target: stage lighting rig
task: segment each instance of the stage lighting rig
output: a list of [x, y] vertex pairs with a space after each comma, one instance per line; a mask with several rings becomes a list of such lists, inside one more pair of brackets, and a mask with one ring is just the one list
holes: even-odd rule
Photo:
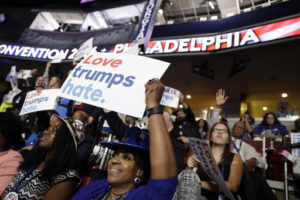
[[192, 65], [192, 72], [199, 75], [203, 76], [210, 79], [214, 79], [215, 78], [214, 74], [214, 70], [211, 69], [207, 67], [207, 65], [208, 61], [206, 60], [200, 65], [202, 66], [200, 66], [196, 64]]
[[234, 63], [231, 69], [229, 75], [228, 73], [228, 78], [230, 78], [236, 74], [246, 69], [247, 66], [250, 61], [250, 59], [242, 59], [238, 60], [237, 58], [234, 58]]

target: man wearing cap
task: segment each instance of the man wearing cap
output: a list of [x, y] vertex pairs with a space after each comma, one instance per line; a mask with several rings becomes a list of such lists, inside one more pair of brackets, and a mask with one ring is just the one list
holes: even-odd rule
[[183, 105], [183, 108], [177, 110], [172, 113], [176, 115], [176, 120], [174, 124], [174, 133], [177, 140], [181, 141], [184, 143], [189, 143], [189, 141], [188, 137], [193, 137], [197, 138], [199, 134], [197, 134], [197, 126], [194, 114], [190, 107], [184, 101], [184, 95], [180, 93], [179, 98], [179, 103]]

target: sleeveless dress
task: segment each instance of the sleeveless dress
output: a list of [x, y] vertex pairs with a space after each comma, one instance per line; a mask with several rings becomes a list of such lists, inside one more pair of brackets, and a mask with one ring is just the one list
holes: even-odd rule
[[[229, 177], [230, 173], [230, 168], [234, 157], [234, 153], [230, 153], [229, 159], [227, 161], [223, 161], [218, 164], [219, 169], [222, 174], [225, 181], [227, 181]], [[201, 194], [210, 200], [218, 200], [218, 196], [222, 193], [214, 192], [201, 188]], [[201, 181], [211, 181], [211, 180], [202, 169], [203, 168], [198, 168], [197, 173]], [[232, 193], [236, 200], [238, 198], [236, 193]], [[224, 198], [227, 199], [229, 198]]]
[[[28, 183], [17, 192], [18, 198], [18, 200], [40, 200], [44, 199], [45, 196], [51, 187], [63, 181], [67, 180], [72, 179], [76, 182], [77, 182], [77, 186], [78, 188], [81, 182], [80, 178], [76, 170], [69, 170], [65, 172], [59, 174], [54, 177], [52, 177], [50, 181], [44, 180], [39, 177], [40, 170], [35, 169], [28, 177], [26, 177], [24, 181], [26, 181], [30, 180]], [[24, 170], [20, 170], [16, 176], [8, 186], [4, 192], [3, 194], [4, 198], [15, 186], [19, 181], [23, 179], [26, 173], [26, 171]]]

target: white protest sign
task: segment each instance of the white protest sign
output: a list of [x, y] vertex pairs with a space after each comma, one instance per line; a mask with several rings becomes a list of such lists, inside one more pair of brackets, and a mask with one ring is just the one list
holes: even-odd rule
[[200, 166], [211, 179], [212, 180], [216, 182], [222, 192], [224, 192], [225, 196], [233, 200], [235, 199], [232, 194], [227, 187], [224, 180], [222, 175], [214, 159], [210, 146], [209, 141], [205, 140], [201, 140], [196, 138], [189, 138], [193, 151], [196, 156], [200, 161]]
[[26, 79], [30, 77], [31, 77], [31, 70], [22, 70], [21, 68], [20, 72], [17, 77], [19, 79]]
[[10, 76], [15, 77], [16, 75], [16, 66], [13, 66], [11, 67]]
[[110, 110], [140, 118], [142, 117], [145, 109], [145, 89], [144, 84], [152, 78], [160, 78], [169, 66], [169, 63], [150, 58], [127, 54], [97, 53], [92, 53], [79, 63], [73, 70], [61, 87], [59, 96], [100, 107], [105, 108]]
[[[296, 174], [300, 174], [300, 148], [296, 148], [292, 149], [292, 155], [297, 158], [298, 158], [297, 162], [296, 163], [293, 167], [293, 173]], [[300, 141], [300, 133], [291, 133], [291, 144], [299, 143]]]
[[76, 54], [75, 60], [80, 60], [80, 59], [85, 57], [86, 56], [90, 53], [91, 53], [91, 52], [93, 48], [93, 38], [90, 38], [81, 45]]
[[160, 104], [166, 106], [174, 108], [177, 108], [178, 107], [179, 99], [179, 94], [180, 94], [179, 90], [176, 90], [176, 89], [165, 86], [165, 90], [162, 97]]
[[29, 113], [46, 110], [55, 110], [56, 106], [56, 100], [59, 89], [49, 89], [47, 90], [43, 90], [39, 91], [35, 90], [27, 93], [26, 98], [24, 102], [23, 106], [21, 110], [20, 115], [23, 115]]

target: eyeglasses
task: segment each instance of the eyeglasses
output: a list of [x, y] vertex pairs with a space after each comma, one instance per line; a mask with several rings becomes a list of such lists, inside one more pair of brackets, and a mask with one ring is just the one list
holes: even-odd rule
[[228, 130], [226, 129], [221, 129], [215, 128], [213, 131], [213, 132], [218, 133], [228, 133]]

